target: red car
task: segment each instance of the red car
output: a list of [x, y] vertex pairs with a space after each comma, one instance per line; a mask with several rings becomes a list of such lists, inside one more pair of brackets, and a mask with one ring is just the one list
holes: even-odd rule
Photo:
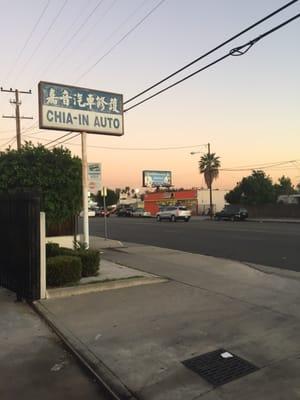
[[105, 216], [108, 217], [110, 216], [110, 212], [108, 210], [104, 210], [104, 208], [99, 208], [101, 209], [96, 210], [96, 216], [103, 217]]

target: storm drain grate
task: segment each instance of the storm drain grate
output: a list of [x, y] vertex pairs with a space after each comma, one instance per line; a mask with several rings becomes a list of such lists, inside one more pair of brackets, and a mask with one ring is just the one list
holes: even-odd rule
[[259, 368], [247, 361], [223, 349], [218, 349], [218, 350], [211, 352], [186, 360], [182, 362], [185, 366], [198, 374], [208, 382], [214, 386], [219, 386], [249, 374], [258, 370]]

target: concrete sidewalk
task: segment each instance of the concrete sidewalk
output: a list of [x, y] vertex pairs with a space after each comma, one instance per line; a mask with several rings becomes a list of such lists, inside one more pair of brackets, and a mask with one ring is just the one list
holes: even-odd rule
[[27, 303], [15, 303], [15, 294], [0, 287], [0, 368], [1, 372], [0, 385], [0, 400], [7, 400], [19, 399], [26, 400], [40, 399], [47, 400], [53, 399], [60, 400], [68, 398], [76, 400], [87, 399], [95, 400], [104, 399], [104, 395], [100, 393], [99, 388], [82, 369], [72, 355], [65, 350], [62, 344], [31, 308]]
[[[149, 400], [197, 400], [265, 400], [300, 399], [300, 381], [299, 377], [300, 357], [300, 281], [291, 277], [278, 276], [274, 270], [271, 275], [237, 262], [149, 246], [126, 244], [126, 248], [106, 250], [102, 257], [123, 265], [168, 278], [169, 282], [121, 289], [67, 298], [40, 302], [39, 306], [78, 351], [90, 360], [96, 371], [117, 391], [125, 398]], [[226, 384], [216, 387], [185, 366], [183, 361], [221, 348], [257, 366], [257, 371]]]

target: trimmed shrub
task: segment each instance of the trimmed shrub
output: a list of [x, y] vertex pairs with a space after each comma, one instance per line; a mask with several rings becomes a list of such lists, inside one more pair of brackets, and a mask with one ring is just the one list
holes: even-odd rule
[[47, 259], [50, 257], [62, 256], [71, 257], [77, 257], [81, 260], [82, 270], [82, 277], [97, 276], [99, 271], [100, 258], [100, 254], [98, 250], [84, 249], [83, 247], [79, 247], [74, 250], [69, 248], [63, 247], [59, 247], [59, 245], [54, 243], [49, 243], [49, 247], [47, 243], [46, 256], [47, 254]]
[[51, 243], [46, 243], [46, 258], [53, 257], [60, 255], [60, 249], [59, 244], [50, 242]]
[[100, 258], [100, 254], [99, 251], [95, 250], [88, 249], [86, 250], [75, 250], [75, 254], [80, 257], [82, 264], [82, 277], [95, 276], [97, 276], [99, 271]]
[[66, 256], [61, 256], [49, 257], [47, 260], [46, 278], [48, 286], [62, 286], [73, 283], [74, 284], [78, 283], [81, 278], [82, 269], [82, 265], [80, 257]]
[[77, 251], [69, 248], [64, 247], [60, 247], [59, 250], [59, 255], [70, 256], [74, 257], [78, 257]]

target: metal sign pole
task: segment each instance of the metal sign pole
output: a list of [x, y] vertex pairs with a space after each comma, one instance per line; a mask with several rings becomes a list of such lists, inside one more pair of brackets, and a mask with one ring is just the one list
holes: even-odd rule
[[106, 213], [107, 211], [106, 206], [106, 202], [107, 190], [105, 186], [103, 189], [103, 198], [104, 214], [104, 220], [105, 236], [105, 240], [109, 239], [108, 238], [107, 227], [107, 217]]
[[88, 208], [88, 173], [87, 154], [86, 143], [87, 133], [85, 132], [81, 132], [82, 152], [82, 184], [83, 206], [83, 241], [86, 247], [89, 248], [89, 229]]

